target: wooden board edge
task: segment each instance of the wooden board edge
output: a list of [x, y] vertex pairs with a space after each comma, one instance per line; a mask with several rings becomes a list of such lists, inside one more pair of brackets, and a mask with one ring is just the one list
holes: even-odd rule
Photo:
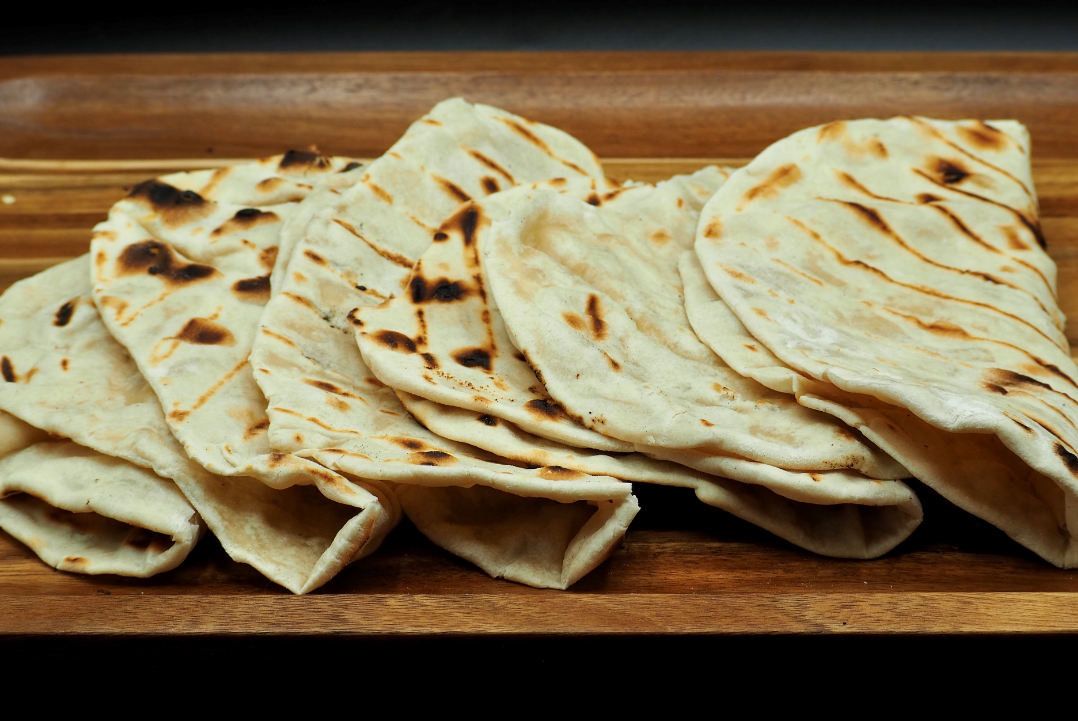
[[467, 594], [263, 596], [178, 596], [158, 595], [83, 597], [9, 597], [0, 599], [0, 637], [43, 635], [106, 636], [253, 636], [433, 636], [732, 635], [761, 634], [1078, 634], [1078, 593], [990, 593], [678, 594], [605, 595], [554, 593], [538, 595]]

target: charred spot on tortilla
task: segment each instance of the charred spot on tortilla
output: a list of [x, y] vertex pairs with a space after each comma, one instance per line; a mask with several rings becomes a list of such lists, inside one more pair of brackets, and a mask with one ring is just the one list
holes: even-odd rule
[[568, 418], [568, 416], [560, 404], [543, 399], [534, 399], [525, 403], [525, 408], [534, 415], [538, 417], [551, 420]]
[[488, 414], [484, 414], [478, 417], [478, 419], [481, 423], [492, 427], [498, 425], [498, 419]]
[[401, 352], [415, 353], [417, 349], [416, 343], [409, 337], [399, 332], [390, 330], [383, 330], [373, 336], [375, 341], [394, 350]]
[[1060, 443], [1055, 443], [1055, 450], [1057, 454], [1064, 462], [1072, 474], [1078, 476], [1078, 456], [1072, 453], [1064, 446]]
[[187, 343], [201, 345], [217, 345], [232, 346], [235, 342], [233, 334], [225, 327], [211, 320], [203, 318], [192, 318], [184, 326], [175, 339]]
[[428, 352], [420, 354], [423, 359], [424, 359], [427, 369], [436, 369], [440, 367], [435, 356]]
[[917, 196], [917, 201], [922, 204], [928, 204], [938, 202], [943, 199], [930, 193], [922, 193]]
[[539, 469], [539, 475], [544, 478], [551, 480], [575, 480], [584, 478], [587, 476], [582, 472], [566, 468], [561, 466], [554, 465], [552, 466], [546, 466]]
[[1008, 369], [998, 368], [994, 368], [986, 371], [984, 375], [988, 382], [994, 383], [1005, 387], [1010, 386], [1032, 385], [1049, 391], [1054, 390], [1050, 385], [1023, 374], [1018, 373]]
[[63, 327], [69, 324], [75, 308], [76, 300], [69, 300], [60, 307], [56, 313], [53, 324], [59, 327]]
[[425, 443], [416, 439], [405, 437], [391, 437], [387, 439], [394, 444], [410, 450], [418, 451], [423, 449], [426, 447]]
[[480, 180], [487, 194], [493, 194], [499, 192], [501, 189], [496, 179], [489, 176], [485, 176]]
[[458, 229], [462, 235], [465, 245], [469, 246], [474, 243], [476, 232], [479, 226], [481, 218], [480, 212], [474, 203], [468, 203], [447, 220], [443, 223], [442, 227], [446, 229]]
[[953, 185], [961, 182], [970, 176], [970, 172], [961, 166], [957, 161], [937, 158], [934, 170], [944, 185]]
[[438, 450], [428, 450], [409, 454], [409, 462], [416, 465], [431, 466], [438, 466], [451, 465], [457, 462], [457, 459], [452, 455], [446, 452]]
[[152, 240], [146, 240], [127, 246], [120, 255], [118, 261], [118, 270], [120, 275], [129, 275], [145, 272], [151, 275], [157, 276], [174, 285], [180, 285], [204, 280], [218, 274], [217, 270], [209, 266], [194, 263], [188, 264], [181, 264], [168, 244]]
[[596, 193], [592, 193], [587, 199], [586, 202], [591, 205], [596, 206], [600, 206], [602, 201]]
[[344, 173], [361, 167], [363, 165], [356, 161], [351, 161], [344, 166], [340, 172]]
[[461, 281], [454, 281], [444, 278], [431, 282], [420, 275], [415, 275], [409, 284], [412, 301], [417, 304], [429, 302], [449, 303], [464, 299], [469, 295], [469, 291]]
[[447, 233], [439, 231], [434, 234], [433, 239], [434, 242], [441, 242], [446, 241], [449, 237]]
[[489, 372], [492, 368], [492, 359], [490, 354], [486, 349], [480, 348], [469, 348], [454, 352], [453, 357], [454, 361], [463, 366], [471, 368], [478, 367]]
[[310, 150], [289, 150], [283, 156], [278, 165], [278, 169], [284, 169], [296, 167], [307, 167], [324, 168], [329, 167], [330, 163], [329, 159], [320, 155], [318, 152]]
[[3, 377], [6, 382], [16, 382], [16, 375], [11, 361], [9, 357], [5, 355], [0, 360], [0, 373], [2, 373]]
[[590, 294], [588, 298], [586, 310], [591, 322], [591, 328], [593, 337], [597, 340], [603, 340], [607, 335], [606, 324], [602, 317], [600, 307], [598, 295]]
[[270, 287], [270, 280], [269, 276], [260, 276], [255, 278], [242, 279], [233, 284], [232, 289], [235, 294], [246, 300], [252, 300], [258, 302], [264, 302], [269, 299]]
[[361, 319], [360, 319], [355, 315], [359, 309], [358, 308], [354, 308], [348, 312], [347, 317], [348, 321], [352, 324], [357, 327], [362, 327], [364, 324]]

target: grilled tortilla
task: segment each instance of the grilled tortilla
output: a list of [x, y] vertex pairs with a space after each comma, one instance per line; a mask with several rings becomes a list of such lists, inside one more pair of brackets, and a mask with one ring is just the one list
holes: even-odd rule
[[[802, 404], [829, 412], [857, 427], [943, 496], [1004, 530], [1008, 535], [1058, 566], [1078, 566], [1078, 547], [1072, 532], [1078, 525], [1078, 384], [1078, 369], [1070, 358], [1056, 295], [1056, 266], [1044, 251], [1031, 175], [1029, 135], [1019, 123], [897, 118], [834, 123], [801, 131], [772, 146], [731, 178], [703, 210], [695, 248], [704, 274], [722, 302], [697, 283], [694, 327], [736, 369], [776, 389], [795, 393]], [[691, 262], [682, 264], [687, 280], [694, 273]]]

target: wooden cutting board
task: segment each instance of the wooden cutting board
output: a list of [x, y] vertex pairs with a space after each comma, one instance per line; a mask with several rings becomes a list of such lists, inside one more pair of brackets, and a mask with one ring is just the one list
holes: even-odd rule
[[[216, 166], [313, 144], [332, 154], [375, 158], [436, 101], [457, 94], [563, 127], [597, 150], [610, 176], [655, 181], [714, 162], [739, 166], [770, 143], [798, 129], [839, 118], [916, 114], [940, 117], [1014, 117], [1029, 125], [1034, 141], [1034, 174], [1049, 251], [1058, 264], [1060, 305], [1067, 316], [1078, 317], [1078, 82], [1076, 55], [716, 54], [507, 54], [503, 53], [22, 58], [0, 60], [0, 288], [87, 250], [90, 229], [135, 182], [171, 171]], [[209, 537], [178, 570], [147, 580], [76, 576], [50, 570], [29, 550], [0, 531], [0, 634], [159, 635], [212, 634], [530, 634], [1078, 632], [1078, 573], [1053, 568], [920, 486], [927, 520], [912, 538], [882, 560], [863, 562], [818, 558], [694, 500], [689, 490], [636, 486], [643, 509], [615, 556], [567, 592], [542, 591], [496, 580], [433, 546], [407, 525], [396, 531], [377, 554], [351, 567], [312, 597], [295, 598], [227, 556]], [[1067, 334], [1078, 346], [1078, 323]]]

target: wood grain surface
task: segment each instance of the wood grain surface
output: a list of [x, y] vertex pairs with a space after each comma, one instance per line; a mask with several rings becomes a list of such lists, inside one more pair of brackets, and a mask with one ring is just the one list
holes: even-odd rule
[[[599, 153], [611, 177], [655, 181], [714, 162], [739, 166], [768, 144], [802, 127], [839, 118], [917, 114], [945, 117], [1015, 117], [1030, 126], [1034, 142], [1034, 174], [1049, 252], [1059, 265], [1060, 306], [1068, 316], [1078, 317], [1078, 92], [1078, 55], [711, 53], [419, 54], [49, 57], [0, 60], [0, 288], [87, 250], [91, 228], [134, 183], [166, 172], [216, 166], [314, 144], [333, 154], [374, 158], [435, 102], [453, 94], [492, 103], [571, 131]], [[927, 519], [913, 537], [882, 559], [864, 563], [816, 557], [694, 500], [690, 491], [636, 485], [643, 509], [614, 557], [567, 592], [543, 591], [493, 579], [428, 542], [405, 523], [377, 553], [352, 566], [311, 597], [294, 598], [249, 567], [231, 561], [212, 537], [205, 539], [181, 568], [148, 580], [82, 576], [50, 570], [28, 549], [0, 531], [0, 637], [66, 634], [83, 636], [422, 635], [516, 635], [825, 633], [880, 634], [1078, 633], [1078, 572], [1055, 569], [918, 484]], [[1067, 337], [1078, 346], [1078, 324], [1071, 324]]]

